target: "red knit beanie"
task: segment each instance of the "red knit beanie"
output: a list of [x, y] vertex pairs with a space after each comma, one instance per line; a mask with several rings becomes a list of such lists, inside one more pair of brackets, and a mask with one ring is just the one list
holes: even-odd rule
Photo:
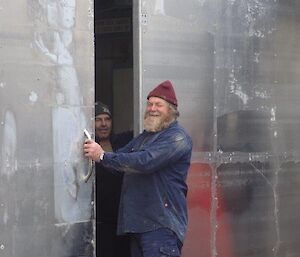
[[151, 97], [157, 97], [161, 98], [170, 103], [176, 106], [178, 105], [174, 89], [171, 82], [168, 80], [163, 82], [156, 87], [148, 94], [147, 99], [148, 99]]

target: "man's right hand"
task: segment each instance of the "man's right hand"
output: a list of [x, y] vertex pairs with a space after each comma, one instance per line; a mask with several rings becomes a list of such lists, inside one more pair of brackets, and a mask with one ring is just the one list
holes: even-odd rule
[[88, 139], [86, 139], [83, 147], [84, 153], [85, 156], [95, 161], [100, 161], [100, 156], [104, 154], [104, 150], [103, 149], [99, 144], [92, 140]]

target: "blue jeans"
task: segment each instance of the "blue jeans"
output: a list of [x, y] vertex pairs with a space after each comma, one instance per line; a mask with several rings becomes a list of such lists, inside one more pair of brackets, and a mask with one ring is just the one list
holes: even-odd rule
[[166, 228], [161, 228], [156, 230], [148, 232], [142, 233], [137, 233], [131, 234], [131, 256], [134, 257], [180, 257], [182, 245], [176, 234], [172, 231]]

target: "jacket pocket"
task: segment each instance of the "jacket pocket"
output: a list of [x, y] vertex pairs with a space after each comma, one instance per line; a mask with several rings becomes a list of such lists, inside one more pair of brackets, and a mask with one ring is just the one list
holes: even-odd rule
[[160, 253], [162, 254], [161, 257], [180, 257], [180, 253], [177, 246], [164, 246], [160, 247]]

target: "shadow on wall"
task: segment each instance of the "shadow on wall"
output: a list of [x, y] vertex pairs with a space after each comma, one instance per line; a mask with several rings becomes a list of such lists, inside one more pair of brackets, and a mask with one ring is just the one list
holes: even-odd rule
[[217, 126], [218, 132], [218, 150], [221, 150], [223, 152], [268, 152], [271, 148], [270, 144], [271, 140], [270, 121], [271, 119], [270, 114], [254, 110], [243, 110], [227, 114], [226, 114], [218, 118]]

